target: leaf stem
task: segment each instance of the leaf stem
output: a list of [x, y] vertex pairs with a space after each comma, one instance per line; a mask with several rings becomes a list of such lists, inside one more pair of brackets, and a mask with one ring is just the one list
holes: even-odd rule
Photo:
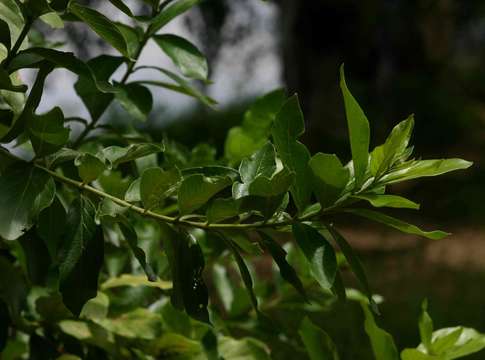
[[9, 52], [6, 59], [4, 60], [3, 64], [6, 69], [10, 63], [17, 53], [28, 34], [32, 25], [34, 20], [30, 18], [28, 18], [25, 23], [20, 34], [11, 50]]

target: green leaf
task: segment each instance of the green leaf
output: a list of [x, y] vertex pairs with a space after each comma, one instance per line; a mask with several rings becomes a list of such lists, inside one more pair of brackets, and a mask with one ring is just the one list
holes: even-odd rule
[[[80, 76], [74, 87], [78, 95], [81, 99], [91, 115], [91, 120], [96, 121], [101, 116], [114, 98], [114, 94], [104, 93], [100, 93], [95, 82], [91, 76]], [[88, 66], [93, 71], [95, 78], [99, 81], [108, 81], [113, 74], [124, 61], [122, 57], [118, 57], [106, 55], [101, 55], [86, 62]]]
[[68, 11], [80, 18], [85, 23], [104, 40], [116, 49], [122, 54], [127, 57], [129, 57], [127, 50], [127, 45], [123, 36], [116, 26], [107, 17], [93, 9], [79, 5], [75, 1], [71, 1], [68, 7]]
[[231, 240], [220, 233], [219, 233], [224, 240], [227, 246], [231, 252], [236, 262], [239, 269], [240, 274], [246, 289], [251, 301], [253, 307], [256, 312], [259, 312], [258, 307], [258, 301], [254, 292], [254, 287], [252, 278], [248, 268], [244, 260], [239, 251], [239, 250]]
[[126, 313], [119, 316], [120, 317], [100, 319], [95, 322], [107, 330], [123, 338], [142, 340], [153, 340], [160, 336], [162, 332], [161, 324], [162, 326], [161, 315], [151, 312], [150, 310], [142, 308], [138, 308], [134, 310]]
[[260, 176], [264, 176], [269, 178], [276, 170], [276, 160], [275, 162], [276, 154], [273, 146], [269, 141], [262, 148], [252, 155], [250, 159], [243, 159], [240, 165], [239, 170], [241, 178], [244, 183], [249, 183], [256, 179], [256, 178]]
[[386, 141], [382, 146], [382, 156], [376, 156], [374, 152], [371, 155], [371, 170], [374, 176], [379, 177], [392, 167], [395, 163], [405, 151], [409, 143], [414, 125], [414, 116], [412, 115], [405, 120], [396, 125], [391, 132]]
[[121, 0], [109, 0], [110, 3], [121, 11], [126, 15], [130, 17], [133, 17], [133, 14], [130, 8]]
[[358, 256], [354, 252], [351, 246], [346, 240], [332, 225], [326, 227], [326, 228], [334, 240], [345, 257], [352, 271], [360, 283], [364, 290], [374, 311], [377, 313], [377, 306], [372, 298], [372, 292], [366, 275], [365, 270]]
[[370, 134], [369, 123], [363, 111], [356, 100], [350, 92], [345, 81], [344, 66], [342, 65], [340, 69], [340, 84], [344, 100], [346, 114], [350, 140], [353, 163], [356, 185], [358, 187], [363, 184], [365, 174], [368, 167], [369, 156], [368, 154], [369, 150]]
[[175, 168], [165, 171], [160, 168], [151, 168], [144, 171], [141, 177], [140, 188], [140, 192], [141, 200], [145, 208], [151, 210], [160, 210], [163, 208], [165, 199], [176, 191], [177, 187], [181, 180], [180, 172]]
[[147, 118], [153, 107], [153, 98], [150, 90], [147, 88], [137, 83], [131, 83], [127, 84], [117, 84], [117, 86], [120, 91], [116, 93], [116, 98], [126, 111], [134, 118], [139, 121], [146, 121]]
[[377, 207], [405, 208], [410, 209], [414, 209], [418, 210], [420, 207], [420, 205], [414, 202], [403, 197], [394, 195], [378, 194], [361, 194], [352, 196], [353, 198], [365, 200], [369, 202], [372, 206]]
[[398, 352], [392, 336], [387, 332], [378, 326], [376, 323], [373, 315], [367, 304], [363, 301], [361, 301], [361, 305], [364, 313], [365, 318], [364, 327], [366, 332], [370, 339], [374, 355], [376, 360], [399, 360]]
[[292, 228], [296, 242], [301, 249], [310, 266], [311, 273], [315, 280], [325, 289], [330, 289], [334, 282], [337, 270], [337, 265], [336, 256], [333, 248], [331, 245], [317, 230], [310, 226], [302, 223], [295, 223]]
[[449, 172], [468, 168], [474, 163], [461, 159], [438, 159], [436, 160], [425, 160], [411, 161], [404, 163], [394, 170], [382, 177], [379, 183], [384, 184], [390, 184], [414, 179], [422, 177], [427, 177], [440, 175]]
[[131, 183], [124, 196], [124, 200], [130, 202], [137, 202], [141, 201], [141, 193], [140, 189], [141, 185], [141, 178], [138, 178]]
[[67, 230], [62, 247], [62, 254], [59, 269], [59, 274], [60, 278], [59, 289], [62, 295], [64, 304], [74, 315], [79, 316], [83, 306], [90, 299], [97, 296], [98, 276], [103, 263], [104, 251], [104, 246], [103, 235], [101, 227], [96, 226], [94, 219], [95, 215], [95, 210], [94, 206], [89, 199], [82, 195], [73, 201], [68, 212], [66, 226]]
[[27, 267], [27, 274], [31, 283], [35, 285], [43, 285], [45, 284], [49, 269], [51, 265], [51, 259], [47, 248], [44, 242], [38, 237], [36, 232], [31, 229], [18, 240], [22, 248], [24, 254]]
[[283, 90], [275, 90], [257, 99], [244, 114], [243, 122], [241, 126], [231, 128], [227, 136], [224, 147], [225, 156], [233, 162], [237, 163], [243, 159], [252, 155], [266, 143], [271, 133], [271, 127], [276, 115], [285, 101], [286, 97]]
[[288, 100], [283, 106], [275, 118], [272, 134], [277, 152], [283, 163], [291, 172], [295, 173], [295, 182], [290, 189], [294, 201], [300, 213], [309, 205], [311, 197], [311, 175], [308, 163], [310, 159], [310, 155], [306, 147], [297, 140], [304, 132], [304, 124], [303, 115], [299, 105], [297, 96], [295, 95]]
[[335, 344], [327, 333], [322, 329], [312, 323], [308, 317], [305, 317], [301, 324], [298, 332], [306, 348], [308, 355], [311, 360], [338, 360], [339, 358]]
[[80, 177], [83, 181], [83, 183], [87, 184], [97, 179], [107, 168], [105, 164], [101, 159], [96, 156], [89, 153], [83, 153], [76, 157], [75, 164], [78, 169], [78, 173]]
[[105, 158], [111, 163], [113, 167], [117, 167], [119, 164], [135, 160], [146, 156], [152, 154], [154, 154], [165, 151], [163, 145], [158, 145], [154, 143], [136, 143], [138, 144], [133, 144], [127, 147], [111, 146], [107, 148], [103, 149], [102, 153]]
[[40, 20], [41, 20], [52, 28], [55, 29], [60, 29], [64, 27], [64, 23], [62, 19], [56, 12], [52, 11], [52, 12], [47, 13], [40, 16]]
[[60, 107], [56, 107], [49, 112], [41, 115], [33, 114], [27, 121], [27, 129], [33, 147], [37, 156], [40, 157], [54, 153], [63, 147], [69, 139], [70, 130], [64, 127], [64, 116]]
[[434, 240], [439, 240], [451, 234], [439, 230], [426, 232], [420, 229], [416, 226], [392, 217], [372, 210], [364, 209], [346, 209], [345, 212], [351, 213], [386, 225], [394, 228], [400, 231], [405, 233], [412, 234], [425, 237]]
[[37, 201], [46, 187], [50, 178], [48, 174], [38, 168], [25, 164], [13, 164], [0, 178], [0, 237], [9, 240], [15, 240], [25, 232], [30, 229], [34, 222], [35, 218], [42, 209], [37, 208], [39, 205]]
[[273, 259], [276, 263], [279, 269], [281, 277], [294, 287], [301, 295], [307, 301], [307, 296], [303, 285], [294, 268], [287, 262], [286, 257], [287, 253], [279, 244], [268, 235], [263, 232], [259, 232], [262, 242], [263, 247], [270, 253]]
[[188, 214], [198, 209], [207, 203], [212, 197], [225, 188], [231, 185], [232, 181], [229, 177], [206, 177], [200, 174], [195, 174], [187, 177], [181, 183], [178, 193], [178, 203], [181, 214]]
[[140, 28], [134, 28], [125, 24], [116, 21], [115, 25], [123, 36], [127, 45], [127, 50], [130, 57], [134, 59], [139, 54], [139, 50], [141, 45], [141, 40], [139, 32]]
[[[16, 1], [12, 0], [2, 0], [0, 3], [0, 19], [4, 21], [8, 25], [10, 34], [10, 44], [14, 44], [17, 40], [23, 28], [24, 24], [24, 19], [21, 11]], [[7, 46], [7, 49], [10, 49], [10, 46]], [[7, 33], [3, 33], [6, 35]]]
[[316, 153], [309, 162], [309, 166], [313, 174], [313, 185], [315, 193], [319, 201], [323, 208], [333, 205], [339, 198], [342, 194], [349, 180], [350, 176], [349, 169], [344, 167], [336, 155], [330, 154]]
[[[459, 327], [457, 328], [447, 328], [438, 330], [433, 333], [432, 347], [434, 351], [445, 356], [448, 359], [454, 359], [466, 356], [482, 350], [485, 348], [485, 335], [478, 332], [471, 328]], [[455, 338], [454, 334], [460, 334]], [[456, 341], [449, 341], [452, 339], [456, 339]]]
[[207, 61], [203, 54], [191, 43], [184, 38], [171, 34], [163, 34], [161, 35], [157, 35], [153, 37], [155, 41], [179, 69], [183, 75], [187, 77], [202, 80], [207, 80], [208, 76], [208, 68]]
[[0, 67], [0, 89], [5, 90], [16, 92], [26, 92], [27, 90], [27, 86], [25, 85], [17, 85], [13, 84], [12, 80], [9, 75], [7, 71]]
[[419, 318], [418, 322], [419, 330], [421, 341], [427, 351], [431, 350], [432, 337], [433, 329], [433, 322], [427, 311], [428, 304], [427, 300], [424, 300], [421, 307], [422, 309]]
[[401, 360], [443, 360], [443, 358], [439, 356], [431, 355], [426, 354], [416, 349], [404, 349], [401, 353]]
[[201, 0], [175, 0], [172, 4], [165, 8], [153, 19], [151, 24], [149, 28], [149, 34], [153, 35], [160, 29], [169, 23], [173, 19], [187, 11], [199, 2]]
[[157, 280], [157, 276], [150, 265], [147, 263], [146, 258], [145, 252], [138, 246], [138, 238], [137, 234], [131, 224], [125, 218], [121, 218], [123, 219], [118, 224], [123, 235], [135, 257], [145, 273], [149, 281], [153, 282]]
[[206, 212], [207, 220], [210, 223], [215, 223], [234, 217], [238, 216], [239, 212], [240, 202], [232, 198], [217, 198], [210, 202]]
[[3, 274], [0, 277], [0, 301], [3, 300], [8, 307], [11, 319], [16, 323], [20, 323], [24, 321], [21, 317], [21, 312], [25, 304], [26, 298], [29, 290], [25, 279], [20, 269], [14, 266], [10, 259], [7, 259], [4, 255], [0, 255], [0, 274]]
[[97, 321], [95, 320], [106, 318], [108, 312], [110, 301], [108, 296], [102, 292], [98, 292], [96, 296], [86, 302], [81, 311], [80, 318], [82, 318]]
[[282, 170], [276, 173], [270, 178], [264, 176], [260, 176], [250, 183], [248, 187], [248, 195], [251, 195], [263, 197], [275, 197], [282, 194], [287, 192], [294, 182], [295, 178], [295, 174], [291, 172], [286, 168], [283, 168]]
[[[7, 22], [5, 22], [0, 16], [0, 44], [4, 45], [8, 52], [9, 49], [10, 51], [11, 45], [11, 38], [10, 29]], [[0, 64], [3, 60], [0, 56]]]
[[222, 337], [219, 341], [219, 353], [223, 359], [228, 360], [271, 360], [270, 352], [266, 345], [260, 341], [253, 338], [244, 338], [237, 340], [232, 338], [226, 337]]

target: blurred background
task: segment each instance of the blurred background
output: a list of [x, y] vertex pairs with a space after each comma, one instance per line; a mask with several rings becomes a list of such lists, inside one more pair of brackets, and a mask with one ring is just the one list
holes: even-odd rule
[[[158, 138], [164, 134], [188, 146], [208, 141], [223, 155], [224, 139], [229, 128], [238, 124], [247, 105], [257, 97], [275, 88], [285, 87], [289, 94], [297, 92], [305, 114], [307, 130], [303, 140], [312, 153], [318, 151], [336, 153], [347, 161], [350, 157], [343, 104], [338, 85], [338, 67], [345, 62], [348, 85], [368, 116], [371, 125], [373, 146], [381, 144], [393, 126], [413, 112], [416, 117], [414, 141], [416, 154], [423, 157], [460, 157], [476, 162], [470, 170], [401, 186], [394, 191], [422, 203], [419, 215], [400, 210], [400, 216], [428, 228], [442, 228], [453, 233], [448, 239], [433, 243], [377, 227], [369, 227], [354, 221], [343, 224], [343, 231], [362, 256], [374, 289], [385, 298], [380, 324], [394, 335], [400, 348], [417, 345], [419, 337], [416, 324], [420, 302], [427, 296], [436, 328], [463, 324], [485, 332], [485, 293], [480, 286], [485, 280], [485, 171], [483, 165], [485, 150], [485, 3], [481, 0], [374, 0], [362, 1], [342, 0], [272, 1], [250, 0], [205, 0], [193, 11], [169, 25], [169, 31], [189, 38], [208, 56], [213, 84], [199, 84], [203, 90], [219, 102], [215, 109], [209, 109], [183, 96], [152, 88], [156, 106], [144, 128]], [[361, 326], [362, 318], [359, 309], [350, 304], [331, 312], [320, 319], [322, 325], [335, 339], [344, 359], [366, 359], [370, 357], [362, 348], [370, 348]], [[70, 85], [76, 79], [69, 74], [59, 71], [49, 78], [43, 104], [47, 109], [60, 101], [67, 116], [88, 116]], [[86, 60], [106, 50], [88, 29], [68, 25], [67, 32], [38, 28], [53, 40], [69, 42], [73, 51]], [[150, 43], [143, 54], [141, 62], [171, 67], [156, 45]], [[100, 8], [108, 17], [126, 21], [108, 2], [84, 1]], [[124, 114], [114, 106], [104, 117], [122, 122]], [[149, 78], [150, 74], [146, 72], [133, 77]], [[469, 359], [484, 358], [479, 355]]]

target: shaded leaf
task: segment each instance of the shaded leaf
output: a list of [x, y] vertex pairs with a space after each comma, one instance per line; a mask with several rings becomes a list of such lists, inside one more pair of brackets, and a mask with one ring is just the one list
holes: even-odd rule
[[196, 175], [191, 175], [184, 179], [181, 184], [178, 193], [178, 203], [181, 214], [188, 214], [198, 209], [204, 205], [216, 194], [228, 186], [232, 183], [231, 179], [227, 177], [206, 177], [200, 174], [194, 174]]
[[96, 226], [94, 219], [95, 215], [95, 210], [94, 206], [89, 199], [82, 195], [78, 198], [76, 198], [70, 207], [67, 216], [67, 222], [66, 226], [67, 230], [64, 240], [61, 259], [59, 269], [60, 280], [59, 289], [62, 295], [64, 304], [74, 315], [79, 316], [82, 308], [87, 301], [96, 296], [97, 292], [98, 278], [99, 272], [103, 263], [104, 251], [103, 235], [101, 227]]
[[102, 153], [105, 158], [111, 163], [113, 167], [117, 167], [119, 164], [135, 160], [137, 159], [151, 154], [155, 154], [164, 151], [164, 147], [160, 145], [153, 143], [139, 143], [133, 144], [127, 147], [111, 146], [107, 148], [103, 149]]
[[412, 201], [400, 196], [383, 194], [361, 194], [353, 196], [355, 198], [365, 200], [369, 202], [372, 206], [377, 207], [405, 208], [410, 209], [419, 209], [420, 205]]
[[37, 233], [44, 242], [48, 250], [49, 255], [52, 260], [56, 261], [59, 248], [65, 229], [66, 211], [60, 200], [56, 197], [53, 201], [52, 205], [41, 211], [39, 215], [37, 226]]
[[130, 83], [128, 84], [117, 84], [117, 86], [120, 91], [116, 93], [116, 98], [126, 111], [138, 121], [145, 121], [152, 109], [153, 105], [153, 97], [151, 91], [147, 88], [137, 83]]
[[153, 19], [149, 29], [150, 36], [156, 33], [156, 32], [167, 24], [173, 19], [187, 11], [199, 2], [201, 0], [175, 0], [172, 4], [165, 8]]
[[181, 180], [180, 172], [175, 168], [165, 171], [160, 168], [149, 168], [142, 173], [140, 184], [140, 192], [141, 200], [144, 206], [144, 208], [152, 210], [159, 210], [163, 208], [165, 199], [173, 193], [175, 192], [178, 185]]
[[292, 226], [293, 232], [296, 242], [301, 249], [310, 266], [310, 270], [312, 275], [319, 284], [325, 289], [330, 289], [334, 282], [337, 270], [337, 265], [336, 256], [333, 248], [328, 242], [317, 230], [310, 226], [302, 223], [297, 223]]
[[339, 358], [335, 344], [325, 331], [312, 323], [308, 317], [305, 317], [302, 322], [298, 331], [307, 351], [308, 355], [311, 360], [338, 360]]
[[89, 153], [84, 153], [77, 156], [74, 163], [78, 169], [78, 173], [80, 177], [83, 181], [83, 183], [89, 183], [97, 179], [107, 168], [105, 164], [101, 159], [96, 156]]

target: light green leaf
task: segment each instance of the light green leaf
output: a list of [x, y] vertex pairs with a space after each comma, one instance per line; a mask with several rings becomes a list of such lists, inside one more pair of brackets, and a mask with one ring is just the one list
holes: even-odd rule
[[129, 56], [125, 39], [114, 23], [110, 21], [107, 17], [93, 9], [79, 5], [75, 1], [71, 1], [68, 7], [68, 11], [80, 18], [85, 23], [104, 40], [116, 49], [122, 54], [127, 57]]
[[371, 155], [371, 170], [374, 176], [379, 177], [392, 167], [395, 163], [405, 151], [409, 143], [414, 125], [414, 116], [412, 115], [405, 120], [401, 122], [393, 128], [385, 143], [381, 146], [379, 150], [374, 150]]
[[[17, 3], [13, 0], [2, 0], [0, 3], [0, 19], [4, 21], [8, 25], [10, 33], [10, 44], [14, 44], [17, 40], [23, 28], [24, 24], [24, 19], [21, 11]], [[8, 45], [7, 48], [11, 48]]]
[[14, 92], [26, 92], [27, 90], [27, 86], [25, 85], [16, 85], [13, 83], [11, 78], [7, 71], [5, 71], [1, 66], [0, 69], [0, 89], [2, 90], [6, 90]]
[[107, 330], [121, 337], [130, 339], [153, 340], [160, 336], [162, 331], [162, 323], [160, 315], [143, 308], [139, 308], [130, 312], [124, 313], [120, 317], [112, 318], [99, 319], [95, 322]]
[[307, 351], [308, 355], [311, 360], [339, 360], [338, 352], [334, 343], [328, 334], [322, 329], [312, 323], [308, 317], [305, 317], [302, 322], [298, 331]]
[[105, 164], [101, 159], [96, 156], [89, 153], [84, 153], [77, 156], [74, 162], [78, 169], [78, 173], [83, 182], [87, 184], [97, 179], [107, 168]]
[[62, 252], [59, 270], [59, 290], [62, 294], [64, 305], [74, 314], [78, 316], [86, 302], [97, 295], [98, 275], [103, 263], [104, 251], [104, 245], [102, 229], [96, 226], [94, 219], [95, 215], [95, 210], [94, 206], [89, 199], [82, 195], [76, 198], [69, 208], [66, 226], [67, 231], [62, 248]]
[[427, 307], [428, 305], [427, 300], [424, 300], [422, 304], [422, 310], [419, 319], [418, 323], [420, 336], [422, 343], [429, 352], [431, 349], [432, 338], [433, 328], [433, 322], [427, 311]]
[[176, 0], [170, 5], [161, 11], [152, 21], [152, 23], [149, 28], [150, 34], [151, 35], [155, 34], [156, 32], [167, 24], [173, 19], [187, 11], [199, 2], [201, 0]]
[[404, 163], [394, 170], [382, 177], [379, 183], [384, 184], [390, 184], [414, 179], [422, 177], [427, 177], [440, 175], [449, 172], [468, 168], [474, 163], [461, 159], [438, 159], [436, 160], [423, 160], [411, 161]]
[[282, 170], [276, 173], [270, 178], [264, 176], [260, 176], [250, 183], [248, 189], [248, 194], [251, 195], [263, 197], [274, 197], [282, 194], [288, 191], [294, 182], [295, 178], [295, 174], [291, 172], [286, 168], [283, 168]]
[[293, 232], [296, 242], [301, 249], [310, 266], [310, 271], [315, 280], [325, 289], [329, 289], [332, 288], [335, 278], [337, 270], [337, 265], [336, 256], [333, 248], [331, 245], [317, 230], [310, 226], [302, 223], [297, 223], [292, 226]]
[[378, 326], [375, 321], [374, 317], [366, 302], [362, 301], [361, 304], [364, 314], [365, 318], [364, 327], [366, 332], [370, 339], [374, 355], [376, 360], [399, 360], [398, 350], [397, 349], [392, 336], [387, 332]]
[[323, 208], [328, 207], [334, 204], [342, 194], [350, 178], [350, 173], [348, 168], [344, 167], [338, 158], [335, 154], [330, 154], [318, 153], [313, 156], [309, 162], [309, 166], [313, 174], [313, 188], [318, 199]]
[[141, 199], [145, 208], [152, 210], [161, 210], [164, 204], [164, 200], [169, 196], [176, 191], [177, 187], [181, 180], [180, 172], [175, 168], [165, 171], [160, 168], [151, 168], [144, 171], [141, 177], [140, 190]]
[[163, 145], [158, 145], [154, 143], [138, 143], [136, 144], [132, 144], [127, 147], [111, 146], [107, 148], [103, 149], [102, 153], [105, 158], [111, 163], [113, 167], [117, 167], [119, 164], [135, 160], [151, 154], [154, 154], [165, 151]]
[[132, 202], [137, 202], [141, 201], [141, 193], [140, 189], [141, 183], [141, 178], [138, 178], [131, 183], [125, 194], [124, 199], [125, 201]]
[[346, 114], [350, 140], [353, 163], [356, 185], [358, 187], [363, 184], [365, 174], [367, 170], [369, 158], [369, 150], [370, 134], [369, 123], [363, 111], [356, 100], [350, 92], [345, 81], [344, 66], [342, 65], [340, 69], [340, 84], [344, 100]]
[[41, 157], [55, 152], [63, 147], [69, 139], [70, 130], [64, 127], [64, 116], [60, 107], [56, 107], [49, 112], [41, 115], [32, 115], [27, 122], [27, 129], [32, 144], [37, 156]]
[[48, 174], [38, 168], [28, 165], [19, 164], [13, 165], [0, 178], [0, 236], [7, 240], [15, 240], [25, 232], [30, 229], [33, 224], [35, 218], [41, 210], [35, 206], [47, 185], [50, 178]]
[[288, 100], [283, 106], [275, 118], [272, 134], [277, 152], [283, 163], [291, 172], [295, 173], [295, 183], [289, 188], [299, 212], [302, 212], [310, 203], [312, 189], [311, 188], [311, 175], [308, 163], [310, 159], [310, 155], [306, 147], [297, 140], [304, 132], [304, 121], [302, 112], [299, 105], [297, 96], [295, 95]]
[[227, 337], [222, 337], [219, 341], [218, 348], [220, 356], [226, 360], [271, 360], [270, 352], [266, 345], [258, 340], [251, 338], [243, 338], [238, 340]]
[[40, 16], [40, 20], [41, 20], [52, 28], [55, 29], [60, 29], [64, 27], [64, 23], [61, 17], [55, 12], [50, 12]]
[[138, 83], [130, 83], [128, 84], [117, 84], [117, 88], [121, 90], [115, 94], [116, 98], [127, 112], [138, 121], [146, 121], [146, 120], [152, 109], [153, 105], [153, 97], [151, 91]]
[[153, 281], [149, 281], [146, 276], [142, 275], [123, 274], [118, 277], [110, 278], [101, 284], [101, 289], [104, 290], [120, 287], [133, 287], [144, 286], [149, 287], [158, 288], [162, 290], [170, 290], [172, 287], [172, 283], [168, 281], [159, 280]]
[[80, 318], [83, 318], [93, 320], [102, 319], [107, 317], [110, 302], [108, 296], [102, 292], [98, 292], [95, 297], [87, 301], [85, 305], [84, 305], [80, 314]]
[[231, 185], [232, 181], [229, 177], [206, 177], [200, 174], [195, 174], [189, 176], [183, 180], [178, 192], [178, 203], [181, 214], [188, 214], [198, 209], [207, 203], [212, 197], [225, 188]]
[[205, 57], [192, 43], [181, 37], [171, 34], [163, 34], [161, 35], [157, 35], [153, 37], [154, 40], [180, 70], [182, 74], [187, 77], [207, 81], [208, 73], [208, 65]]
[[276, 154], [273, 145], [269, 142], [260, 149], [255, 153], [248, 159], [243, 159], [240, 165], [239, 170], [241, 178], [244, 183], [249, 183], [256, 179], [256, 178], [260, 176], [271, 177], [276, 170], [276, 160], [275, 162]]
[[349, 209], [344, 211], [381, 223], [394, 228], [405, 233], [412, 234], [425, 237], [434, 240], [439, 240], [451, 234], [439, 230], [426, 232], [420, 229], [416, 226], [405, 222], [387, 215], [374, 211], [366, 209]]
[[405, 208], [410, 209], [414, 209], [418, 210], [420, 207], [420, 205], [412, 201], [407, 199], [400, 196], [393, 195], [379, 194], [362, 194], [358, 195], [352, 196], [353, 198], [365, 200], [369, 202], [372, 206], [377, 207]]
[[478, 332], [472, 328], [460, 327], [456, 327], [454, 328], [446, 328], [435, 331], [432, 337], [432, 350], [450, 360], [466, 356], [482, 350], [485, 348], [485, 335]]

